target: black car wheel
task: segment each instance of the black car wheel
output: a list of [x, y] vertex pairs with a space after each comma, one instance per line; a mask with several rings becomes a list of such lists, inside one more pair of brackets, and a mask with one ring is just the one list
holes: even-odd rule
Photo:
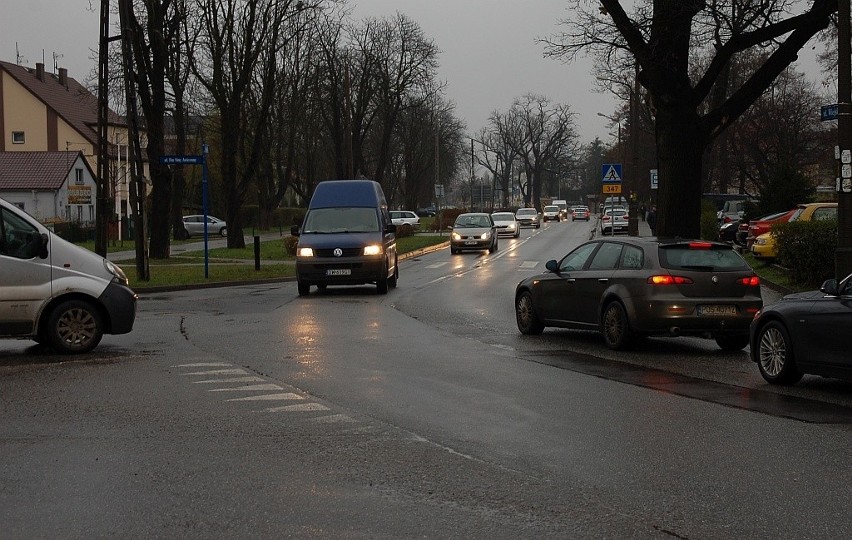
[[635, 342], [635, 337], [629, 327], [629, 323], [627, 315], [621, 303], [617, 300], [609, 303], [604, 310], [601, 322], [601, 329], [606, 345], [613, 350], [625, 350], [631, 348]]
[[297, 284], [298, 292], [299, 296], [305, 296], [309, 294], [310, 290], [310, 284], [307, 282], [301, 280], [297, 280]]
[[94, 305], [82, 300], [70, 300], [60, 304], [51, 312], [46, 333], [47, 340], [53, 349], [63, 354], [84, 353], [93, 349], [101, 340], [104, 328], [100, 313]]
[[389, 286], [392, 288], [396, 288], [398, 284], [399, 273], [398, 260], [399, 259], [395, 259], [395, 263], [394, 267], [395, 267], [394, 273], [389, 279]]
[[544, 325], [540, 320], [535, 312], [530, 291], [523, 291], [516, 299], [516, 317], [517, 325], [521, 333], [531, 335], [537, 335], [542, 333], [544, 329]]
[[455, 254], [459, 253], [459, 250], [453, 247], [450, 248], [451, 254]]
[[736, 334], [732, 335], [727, 334], [715, 336], [715, 341], [722, 350], [727, 351], [734, 351], [744, 349], [749, 343], [749, 338], [748, 334]]
[[802, 373], [798, 372], [795, 363], [793, 349], [789, 334], [783, 324], [778, 321], [770, 321], [761, 327], [757, 332], [756, 346], [757, 345], [756, 357], [760, 373], [767, 382], [778, 385], [790, 385], [799, 381], [802, 377]]
[[388, 293], [388, 283], [389, 279], [388, 272], [388, 266], [387, 261], [385, 261], [381, 272], [376, 283], [377, 290], [377, 294], [383, 295]]
[[492, 244], [489, 248], [489, 253], [493, 253], [497, 251], [498, 249], [498, 241], [496, 236], [492, 239]]
[[228, 228], [224, 227], [219, 230], [219, 232], [220, 236], [225, 237], [227, 237], [227, 229]]

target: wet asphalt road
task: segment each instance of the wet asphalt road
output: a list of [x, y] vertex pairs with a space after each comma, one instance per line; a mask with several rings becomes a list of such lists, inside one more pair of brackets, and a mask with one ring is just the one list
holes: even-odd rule
[[450, 255], [447, 249], [403, 262], [400, 287], [381, 297], [370, 287], [339, 288], [299, 298], [293, 283], [150, 294], [142, 296], [136, 329], [128, 336], [107, 336], [97, 351], [78, 359], [61, 358], [26, 342], [0, 342], [0, 445], [0, 516], [5, 538], [125, 536], [231, 537], [235, 536], [509, 538], [621, 537], [690, 538], [771, 537], [845, 537], [852, 529], [847, 505], [852, 384], [809, 377], [792, 390], [767, 387], [744, 352], [722, 354], [711, 341], [690, 338], [652, 339], [629, 355], [609, 352], [595, 333], [549, 330], [539, 337], [520, 336], [514, 325], [511, 294], [517, 281], [588, 236], [586, 224], [559, 223], [524, 232], [520, 240], [502, 239], [498, 253]]

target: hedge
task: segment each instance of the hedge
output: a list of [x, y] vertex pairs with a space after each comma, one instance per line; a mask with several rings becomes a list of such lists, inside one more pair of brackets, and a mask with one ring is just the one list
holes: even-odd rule
[[834, 277], [835, 271], [835, 255], [838, 244], [837, 233], [838, 220], [819, 220], [817, 221], [799, 221], [773, 224], [772, 231], [777, 249], [777, 262], [790, 270], [791, 279], [798, 284], [817, 286], [827, 279]]

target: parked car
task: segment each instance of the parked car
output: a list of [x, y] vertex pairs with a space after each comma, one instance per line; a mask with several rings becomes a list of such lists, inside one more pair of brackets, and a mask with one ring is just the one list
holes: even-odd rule
[[61, 354], [85, 353], [97, 346], [105, 334], [123, 334], [131, 332], [136, 317], [137, 296], [128, 286], [128, 279], [120, 267], [89, 250], [66, 241], [48, 229], [33, 217], [6, 200], [0, 198], [0, 338], [27, 339], [47, 345]]
[[434, 217], [437, 213], [437, 208], [433, 206], [419, 208], [416, 212], [418, 216], [423, 217]]
[[737, 222], [741, 220], [745, 212], [747, 204], [756, 202], [753, 200], [745, 198], [739, 200], [725, 200], [721, 209], [717, 212], [717, 216], [720, 226], [726, 223], [732, 222]]
[[543, 207], [542, 219], [544, 222], [553, 221], [561, 221], [560, 211], [559, 207], [555, 205], [547, 205]]
[[718, 242], [687, 240], [664, 240], [647, 237], [600, 237], [581, 245], [559, 260], [549, 260], [546, 264], [547, 272], [524, 279], [516, 286], [515, 305], [517, 327], [523, 334], [540, 334], [547, 327], [590, 329], [602, 332], [606, 345], [613, 349], [627, 349], [643, 336], [711, 336], [723, 350], [739, 350], [749, 344], [749, 324], [762, 305], [760, 281], [752, 269], [730, 245]]
[[[204, 225], [205, 221], [203, 215], [189, 215], [182, 218], [187, 237], [204, 235]], [[207, 230], [208, 235], [218, 235], [223, 237], [227, 237], [227, 224], [224, 220], [208, 215], [207, 218]]]
[[620, 232], [627, 232], [628, 228], [628, 211], [625, 209], [616, 207], [605, 209], [600, 221], [601, 234], [605, 235]]
[[588, 207], [582, 206], [576, 206], [572, 212], [572, 222], [577, 220], [581, 220], [590, 221], [590, 211]]
[[517, 220], [522, 227], [524, 226], [540, 228], [541, 223], [540, 219], [541, 219], [540, 215], [535, 208], [521, 208], [517, 210], [515, 215]]
[[499, 236], [510, 236], [516, 238], [520, 237], [520, 226], [512, 212], [496, 212], [491, 214], [492, 219], [494, 222]]
[[[824, 203], [815, 203], [801, 204], [796, 207], [793, 214], [789, 217], [788, 222], [833, 219], [837, 219], [837, 202], [826, 202]], [[776, 243], [771, 231], [760, 235], [756, 237], [750, 251], [756, 259], [771, 260], [777, 257], [777, 248]]]
[[751, 324], [751, 359], [756, 363], [763, 378], [771, 384], [790, 385], [799, 381], [805, 373], [837, 378], [852, 379], [852, 356], [849, 351], [850, 345], [849, 331], [852, 326], [852, 273], [838, 283], [833, 279], [825, 281], [819, 291], [788, 295], [758, 312]]
[[786, 222], [796, 213], [796, 208], [785, 212], [770, 214], [748, 222], [745, 240], [745, 245], [749, 250], [757, 237], [770, 231], [772, 224]]
[[420, 229], [420, 217], [415, 212], [402, 210], [393, 211], [389, 211], [389, 213], [393, 224], [399, 226], [405, 224], [409, 224], [415, 229]]
[[736, 236], [740, 225], [740, 221], [732, 221], [727, 223], [722, 224], [719, 229], [718, 237], [718, 241], [732, 243], [736, 242]]
[[487, 250], [492, 253], [498, 250], [498, 235], [496, 226], [490, 215], [486, 213], [465, 213], [458, 216], [452, 227], [450, 243], [451, 253], [455, 254], [465, 250]]

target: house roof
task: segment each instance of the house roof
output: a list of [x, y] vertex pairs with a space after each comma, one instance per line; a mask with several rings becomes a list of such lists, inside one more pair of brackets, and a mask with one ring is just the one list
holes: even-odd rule
[[88, 167], [81, 151], [66, 152], [62, 151], [32, 151], [30, 152], [0, 152], [0, 191], [41, 190], [53, 191], [60, 189], [69, 176], [71, 170], [79, 159]]
[[[92, 144], [97, 144], [97, 98], [85, 87], [70, 77], [66, 77], [66, 85], [61, 84], [59, 76], [45, 71], [43, 81], [38, 78], [36, 69], [17, 65], [9, 62], [0, 61], [0, 69], [4, 70], [19, 83], [54, 111]], [[108, 123], [124, 125], [122, 118], [110, 109]]]

